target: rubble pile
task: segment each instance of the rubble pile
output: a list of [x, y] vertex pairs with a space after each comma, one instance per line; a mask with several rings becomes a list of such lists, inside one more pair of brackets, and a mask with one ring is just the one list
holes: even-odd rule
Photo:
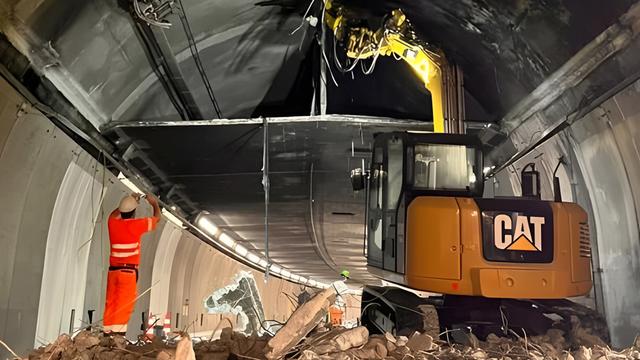
[[[548, 359], [576, 360], [609, 359], [640, 359], [640, 338], [637, 339], [634, 346], [622, 351], [614, 351], [606, 346], [595, 345], [591, 347], [580, 346], [576, 348], [571, 347], [561, 334], [551, 331], [543, 336], [533, 337], [529, 339], [519, 338], [502, 338], [492, 334], [484, 341], [480, 341], [470, 334], [470, 341], [468, 345], [455, 344], [433, 339], [429, 334], [416, 333], [408, 338], [403, 336], [395, 337], [389, 334], [381, 335], [372, 335], [363, 339], [353, 328], [350, 335], [354, 338], [350, 343], [365, 342], [362, 346], [335, 352], [326, 352], [327, 348], [320, 346], [312, 346], [301, 351], [300, 359], [307, 360], [320, 360], [339, 359], [343, 360], [370, 359], [398, 360], [413, 359], [425, 360], [438, 359], [533, 359], [537, 360]], [[344, 334], [348, 331], [342, 330]]]
[[244, 335], [229, 328], [223, 329], [219, 339], [193, 342], [187, 333], [177, 334], [178, 342], [143, 339], [133, 344], [120, 336], [108, 336], [101, 333], [84, 330], [72, 338], [63, 334], [53, 343], [35, 350], [28, 356], [28, 360], [209, 360], [244, 359], [276, 360], [281, 359], [312, 360], [349, 360], [372, 359], [382, 360], [435, 359], [536, 359], [588, 360], [629, 359], [640, 360], [640, 337], [636, 338], [634, 345], [622, 351], [613, 351], [587, 324], [572, 318], [572, 329], [566, 333], [559, 329], [549, 329], [544, 336], [520, 336], [513, 330], [508, 338], [490, 334], [482, 341], [470, 333], [465, 334], [466, 341], [453, 342], [447, 332], [439, 338], [429, 331], [423, 333], [417, 332], [410, 336], [397, 336], [387, 333], [383, 335], [370, 335], [368, 330], [362, 326], [349, 329], [341, 327], [327, 328], [321, 323], [337, 294], [330, 288], [320, 292], [297, 309], [283, 327], [273, 336]]
[[484, 342], [469, 333], [469, 342], [465, 345], [434, 339], [428, 334], [415, 332], [412, 336], [370, 335], [365, 327], [347, 329], [339, 327], [331, 329], [321, 327], [314, 330], [299, 343], [288, 348], [285, 353], [274, 355], [272, 337], [255, 335], [249, 336], [233, 331], [229, 328], [224, 329], [219, 339], [211, 341], [201, 341], [194, 344], [186, 333], [175, 345], [158, 341], [134, 344], [119, 336], [106, 336], [101, 333], [82, 331], [72, 339], [66, 334], [62, 335], [53, 343], [35, 350], [28, 356], [28, 360], [190, 360], [271, 359], [328, 360], [332, 359], [343, 360], [376, 359], [380, 360], [437, 359], [536, 359], [588, 360], [627, 359], [640, 360], [640, 337], [636, 339], [634, 346], [622, 351], [614, 351], [605, 345], [577, 346], [568, 341], [560, 330], [552, 329], [545, 335], [526, 338], [506, 338], [490, 334]]

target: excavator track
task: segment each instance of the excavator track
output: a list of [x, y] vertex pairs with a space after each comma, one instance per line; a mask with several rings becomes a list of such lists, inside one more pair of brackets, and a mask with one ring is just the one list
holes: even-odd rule
[[522, 337], [544, 335], [551, 329], [562, 330], [570, 344], [578, 344], [584, 341], [609, 343], [608, 329], [604, 318], [592, 309], [569, 300], [535, 300], [493, 299], [480, 297], [447, 295], [422, 298], [411, 292], [395, 287], [378, 287], [368, 286], [363, 290], [362, 303], [362, 323], [373, 333], [389, 332], [395, 335], [410, 335], [415, 331], [428, 333], [433, 336], [464, 343], [471, 333], [482, 341], [490, 334], [505, 336]]

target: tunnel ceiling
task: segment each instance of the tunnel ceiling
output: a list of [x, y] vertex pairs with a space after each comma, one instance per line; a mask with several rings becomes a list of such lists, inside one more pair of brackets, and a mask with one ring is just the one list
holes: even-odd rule
[[[533, 1], [468, 0], [462, 1], [433, 0], [392, 1], [343, 0], [345, 4], [376, 28], [384, 15], [395, 8], [403, 9], [421, 38], [442, 48], [448, 58], [463, 67], [469, 120], [495, 121], [586, 44], [623, 14], [634, 1], [628, 0], [608, 0], [605, 7], [599, 0]], [[225, 118], [243, 118], [259, 116], [307, 115], [310, 111], [312, 92], [311, 79], [321, 57], [313, 35], [318, 30], [305, 24], [293, 34], [309, 4], [307, 0], [231, 1], [182, 0], [207, 73]], [[104, 123], [113, 120], [167, 119], [176, 118], [175, 112], [152, 73], [140, 43], [133, 30], [129, 15], [115, 0], [83, 1], [79, 0], [63, 1], [51, 0], [36, 2], [14, 0], [13, 16], [22, 17], [38, 39], [70, 73], [94, 103]], [[374, 115], [429, 120], [428, 94], [403, 63], [384, 58], [374, 75], [365, 77], [358, 70], [351, 76], [344, 76], [332, 68], [338, 87], [328, 80], [328, 112], [334, 113]], [[187, 84], [206, 118], [214, 118], [215, 114], [188, 50], [187, 39], [177, 16], [171, 15], [172, 28], [161, 33], [167, 40], [180, 65]], [[331, 64], [333, 56], [329, 39], [326, 53]], [[320, 0], [311, 10], [320, 15]]]
[[[261, 130], [259, 123], [219, 127], [127, 126], [138, 121], [181, 121], [151, 68], [130, 16], [116, 0], [47, 0], [41, 1], [11, 0], [0, 7], [28, 43], [27, 50], [36, 66], [58, 72], [59, 85], [73, 104], [118, 147], [119, 152], [163, 194], [190, 214], [203, 209], [255, 249], [262, 249], [261, 225], [263, 221]], [[442, 48], [449, 59], [463, 67], [467, 121], [495, 122], [555, 70], [623, 14], [634, 1], [628, 0], [569, 0], [564, 1], [490, 0], [409, 0], [405, 1], [343, 0], [375, 27], [384, 14], [395, 8], [402, 8], [422, 39]], [[318, 30], [301, 21], [310, 1], [182, 0], [205, 68], [224, 118], [309, 115], [322, 54], [314, 35]], [[345, 265], [367, 280], [362, 254], [362, 199], [351, 193], [348, 180], [349, 169], [365, 155], [352, 153], [352, 147], [368, 148], [375, 127], [328, 125], [320, 122], [306, 125], [275, 125], [269, 138], [274, 172], [272, 182], [274, 236], [283, 239], [274, 257], [290, 268], [306, 271], [307, 275], [328, 279]], [[326, 51], [332, 71], [327, 76], [327, 112], [430, 121], [429, 94], [404, 63], [388, 58], [382, 59], [372, 75], [338, 73], [333, 64], [333, 51]], [[171, 15], [172, 29], [157, 32], [170, 46], [186, 83], [205, 119], [215, 119], [215, 113], [188, 48], [187, 39], [177, 17]], [[311, 11], [318, 15], [321, 1], [315, 1]], [[392, 128], [405, 129], [401, 122]]]

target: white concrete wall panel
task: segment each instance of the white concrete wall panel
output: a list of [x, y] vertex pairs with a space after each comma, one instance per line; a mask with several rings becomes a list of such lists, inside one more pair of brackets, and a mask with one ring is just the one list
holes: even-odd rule
[[[32, 347], [34, 343], [46, 242], [52, 213], [59, 188], [70, 161], [78, 152], [78, 146], [52, 125], [48, 119], [27, 106], [21, 111], [3, 111], [2, 115], [9, 118], [0, 118], [1, 123], [10, 122], [12, 126], [5, 126], [2, 136], [5, 140], [0, 157], [0, 202], [5, 210], [0, 218], [0, 242], [3, 248], [3, 258], [0, 264], [0, 337], [21, 352]], [[1, 94], [7, 94], [13, 91], [4, 80], [0, 80]], [[15, 102], [18, 98], [7, 95], [2, 98], [14, 100], [5, 106], [17, 108], [20, 104]]]
[[640, 243], [638, 234], [636, 211], [629, 179], [608, 118], [601, 109], [597, 109], [583, 120], [573, 125], [571, 131], [578, 145], [576, 149], [581, 167], [584, 171], [594, 213], [595, 231], [598, 239], [597, 244], [603, 281], [604, 306], [614, 345], [629, 345], [640, 328], [640, 299], [637, 295], [640, 288]]
[[84, 311], [84, 300], [91, 240], [95, 222], [100, 212], [101, 195], [103, 194], [103, 186], [95, 176], [96, 160], [83, 152], [70, 163], [61, 185], [54, 207], [47, 239], [40, 296], [42, 300], [39, 304], [36, 338], [42, 341], [53, 341], [62, 332], [68, 332], [71, 325], [73, 329], [82, 327], [82, 315]]
[[[640, 224], [640, 103], [639, 99], [640, 95], [640, 82], [636, 82], [635, 84], [627, 88], [613, 98], [612, 101], [606, 104], [610, 110], [612, 121], [612, 129], [622, 158], [624, 163], [625, 169], [632, 192], [635, 205], [637, 221], [636, 224]], [[619, 116], [615, 116], [616, 112]]]

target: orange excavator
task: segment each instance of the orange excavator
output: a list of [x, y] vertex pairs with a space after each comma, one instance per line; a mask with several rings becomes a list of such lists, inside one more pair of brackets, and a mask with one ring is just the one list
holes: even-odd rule
[[[524, 329], [529, 334], [540, 334], [555, 326], [569, 328], [572, 315], [587, 314], [605, 334], [606, 328], [602, 319], [588, 309], [563, 299], [589, 294], [592, 286], [589, 231], [587, 213], [578, 204], [559, 201], [542, 201], [540, 194], [540, 176], [534, 164], [529, 164], [521, 173], [522, 197], [483, 198], [484, 171], [480, 144], [475, 137], [457, 134], [395, 132], [378, 134], [374, 138], [370, 169], [352, 171], [351, 179], [355, 190], [366, 190], [366, 243], [368, 271], [386, 281], [398, 285], [385, 288], [368, 286], [364, 288], [362, 322], [375, 332], [401, 333], [424, 329], [424, 322], [416, 313], [424, 313], [431, 305], [437, 312], [440, 330], [457, 328], [472, 329], [476, 335], [505, 331], [505, 322], [512, 328]], [[555, 324], [547, 313], [556, 313], [565, 321]], [[431, 295], [421, 297], [402, 287]]]
[[459, 109], [462, 99], [446, 89], [445, 70], [448, 65], [443, 52], [419, 40], [405, 14], [398, 8], [386, 16], [379, 29], [370, 29], [365, 22], [354, 18], [354, 13], [337, 3], [325, 1], [325, 25], [333, 32], [335, 44], [340, 44], [351, 63], [380, 56], [391, 56], [410, 65], [431, 94], [434, 133], [394, 132], [375, 134], [369, 169], [352, 170], [351, 180], [355, 190], [364, 190], [366, 194], [366, 253], [369, 272], [394, 286], [387, 287], [365, 286], [362, 299], [362, 321], [372, 332], [401, 334], [427, 330], [439, 333], [455, 334], [455, 329], [481, 336], [523, 330], [527, 334], [542, 334], [554, 326], [571, 333], [572, 317], [579, 318], [606, 340], [608, 333], [604, 320], [596, 312], [565, 299], [588, 294], [592, 288], [590, 239], [587, 214], [578, 204], [560, 201], [559, 181], [554, 182], [555, 201], [542, 201], [540, 191], [540, 175], [533, 164], [526, 165], [521, 174], [522, 196], [510, 198], [484, 198], [483, 191], [485, 170], [480, 142], [475, 137], [461, 134], [445, 134], [447, 118], [451, 117], [450, 109]]

